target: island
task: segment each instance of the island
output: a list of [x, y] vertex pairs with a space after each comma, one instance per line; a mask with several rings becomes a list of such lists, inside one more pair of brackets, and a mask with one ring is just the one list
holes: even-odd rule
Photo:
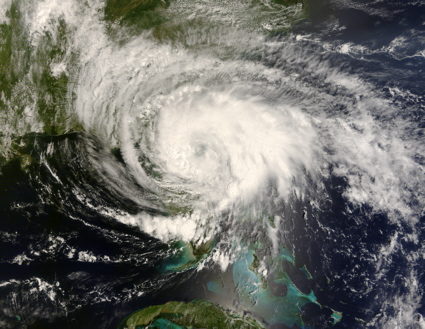
[[202, 300], [194, 300], [189, 303], [172, 301], [162, 305], [151, 306], [137, 311], [122, 321], [117, 329], [131, 329], [154, 328], [164, 329], [169, 328], [173, 329], [198, 328], [212, 329], [216, 328], [237, 329], [259, 329], [264, 327], [252, 318], [242, 316], [224, 309], [211, 302]]

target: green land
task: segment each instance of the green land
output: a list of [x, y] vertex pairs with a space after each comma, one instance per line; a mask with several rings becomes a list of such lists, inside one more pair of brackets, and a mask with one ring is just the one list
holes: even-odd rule
[[216, 328], [237, 329], [245, 328], [248, 329], [256, 329], [263, 328], [258, 322], [251, 318], [243, 317], [225, 310], [209, 301], [195, 300], [189, 303], [181, 302], [169, 302], [163, 305], [151, 306], [136, 312], [131, 315], [122, 322], [118, 328], [119, 329], [164, 328], [199, 328], [212, 329]]
[[174, 253], [170, 257], [166, 258], [159, 268], [160, 273], [177, 272], [185, 270], [196, 267], [201, 262], [206, 259], [211, 252], [214, 246], [214, 239], [211, 240], [204, 242], [196, 246], [193, 242], [187, 243], [182, 241], [178, 241], [174, 243], [170, 246]]

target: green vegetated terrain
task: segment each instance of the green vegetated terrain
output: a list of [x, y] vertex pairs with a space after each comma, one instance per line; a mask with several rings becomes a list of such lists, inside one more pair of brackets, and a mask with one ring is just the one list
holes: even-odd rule
[[[6, 15], [8, 21], [0, 24], [0, 123], [3, 128], [0, 134], [0, 165], [15, 155], [13, 146], [21, 137], [28, 133], [40, 133], [54, 135], [58, 135], [73, 131], [81, 131], [82, 129], [75, 114], [72, 114], [71, 108], [75, 97], [70, 88], [71, 80], [75, 77], [74, 70], [78, 56], [76, 52], [70, 51], [69, 36], [71, 32], [63, 19], [58, 19], [55, 23], [55, 34], [48, 31], [37, 35], [37, 42], [34, 41], [27, 28], [20, 1], [13, 1]], [[62, 63], [65, 69], [54, 72], [53, 67]]]
[[126, 33], [132, 35], [138, 34], [143, 31], [158, 27], [167, 21], [164, 11], [169, 5], [169, 0], [107, 0], [105, 8], [105, 21], [116, 24], [113, 28], [111, 25], [109, 30], [112, 35], [119, 34], [115, 37], [122, 39], [123, 35], [119, 33], [122, 28], [126, 28]]
[[[171, 42], [188, 48], [217, 42], [216, 37], [223, 33], [222, 28], [231, 28], [235, 23], [237, 27], [249, 30], [261, 30], [263, 26], [273, 23], [271, 27], [266, 29], [270, 32], [288, 31], [293, 24], [300, 20], [308, 17], [309, 8], [306, 0], [273, 0], [267, 4], [258, 0], [233, 0], [226, 2], [219, 0], [213, 0], [208, 3], [212, 9], [225, 12], [231, 12], [234, 17], [225, 17], [227, 14], [212, 16], [204, 10], [199, 10], [199, 6], [203, 7], [206, 2], [201, 0], [107, 0], [105, 8], [105, 21], [109, 23], [109, 33], [111, 37], [121, 44], [129, 40], [128, 37], [150, 30], [152, 39], [162, 42]], [[298, 5], [301, 10], [292, 10]], [[234, 21], [230, 25], [229, 21]]]
[[[0, 23], [0, 123], [3, 129], [0, 133], [0, 165], [14, 157], [12, 146], [20, 138], [28, 133], [36, 133], [56, 135], [84, 130], [73, 108], [76, 100], [75, 87], [78, 83], [80, 64], [80, 54], [73, 44], [74, 27], [70, 27], [63, 17], [52, 18], [48, 29], [34, 35], [30, 33], [25, 14], [31, 3], [24, 0], [14, 0], [6, 13], [7, 20]], [[121, 45], [146, 32], [145, 36], [159, 42], [167, 42], [197, 51], [209, 51], [223, 59], [239, 53], [240, 49], [233, 45], [222, 44], [219, 38], [230, 26], [226, 21], [230, 17], [212, 17], [204, 10], [197, 10], [200, 4], [205, 8], [204, 0], [106, 0], [103, 14], [106, 30], [112, 42]], [[226, 10], [240, 21], [237, 26], [248, 31], [261, 27], [263, 22], [269, 21], [289, 22], [286, 27], [306, 16], [308, 6], [304, 0], [271, 0], [272, 9], [257, 0], [223, 2], [219, 0], [212, 0], [210, 4], [216, 8], [241, 8], [241, 13], [237, 10]], [[302, 3], [303, 10], [290, 11]]]
[[214, 238], [212, 240], [197, 244], [193, 242], [187, 243], [182, 241], [178, 241], [174, 243], [169, 248], [174, 251], [174, 254], [169, 257], [165, 259], [164, 263], [159, 267], [159, 271], [162, 273], [183, 271], [198, 266], [198, 264], [207, 258], [211, 252], [214, 247]]
[[131, 19], [131, 17], [141, 13], [151, 11], [157, 8], [163, 8], [169, 5], [169, 0], [165, 1], [166, 0], [107, 0], [105, 8], [105, 18], [109, 20], [122, 20]]
[[196, 300], [188, 303], [182, 302], [169, 302], [163, 305], [151, 306], [133, 313], [121, 323], [118, 329], [158, 328], [198, 328], [213, 329], [215, 328], [238, 329], [244, 328], [249, 329], [257, 329], [262, 327], [258, 322], [253, 319], [237, 315], [229, 312], [208, 301]]

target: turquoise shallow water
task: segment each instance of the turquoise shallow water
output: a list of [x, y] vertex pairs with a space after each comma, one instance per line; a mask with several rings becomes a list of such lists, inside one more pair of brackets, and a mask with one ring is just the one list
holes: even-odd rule
[[[274, 295], [267, 284], [266, 289], [257, 275], [249, 269], [254, 260], [255, 250], [251, 246], [246, 253], [234, 264], [233, 271], [233, 277], [237, 291], [242, 302], [246, 308], [266, 319], [271, 325], [276, 324], [284, 324], [292, 328], [296, 324], [302, 328], [306, 328], [301, 317], [301, 310], [303, 306], [309, 303], [315, 303], [319, 305], [313, 292], [305, 294], [298, 290], [296, 286], [291, 281], [289, 277], [281, 268], [281, 266], [277, 266], [274, 275], [274, 282], [277, 284], [284, 284], [287, 288], [287, 294], [283, 297]], [[280, 253], [275, 260], [278, 265], [285, 261], [294, 262], [294, 258], [287, 249], [282, 248]]]
[[215, 279], [217, 280], [209, 281], [207, 284], [207, 289], [210, 291], [219, 295], [226, 296], [226, 292], [224, 289], [223, 283], [222, 283], [221, 279]]
[[[158, 319], [149, 326], [148, 328], [170, 329], [184, 329], [188, 327], [184, 326], [183, 327], [173, 323], [172, 322], [165, 319]], [[139, 328], [138, 326], [136, 329]]]
[[[159, 271], [162, 273], [172, 272], [190, 268], [197, 266], [196, 259], [193, 254], [190, 245], [181, 241], [179, 241], [174, 245], [172, 250], [173, 254], [166, 258], [163, 263], [159, 267]], [[192, 262], [195, 264], [191, 266]]]

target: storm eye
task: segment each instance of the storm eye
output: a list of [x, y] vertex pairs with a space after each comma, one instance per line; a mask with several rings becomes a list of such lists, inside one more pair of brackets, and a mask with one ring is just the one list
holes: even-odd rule
[[203, 157], [207, 151], [207, 145], [203, 144], [199, 144], [195, 146], [194, 151], [195, 156], [199, 157]]

